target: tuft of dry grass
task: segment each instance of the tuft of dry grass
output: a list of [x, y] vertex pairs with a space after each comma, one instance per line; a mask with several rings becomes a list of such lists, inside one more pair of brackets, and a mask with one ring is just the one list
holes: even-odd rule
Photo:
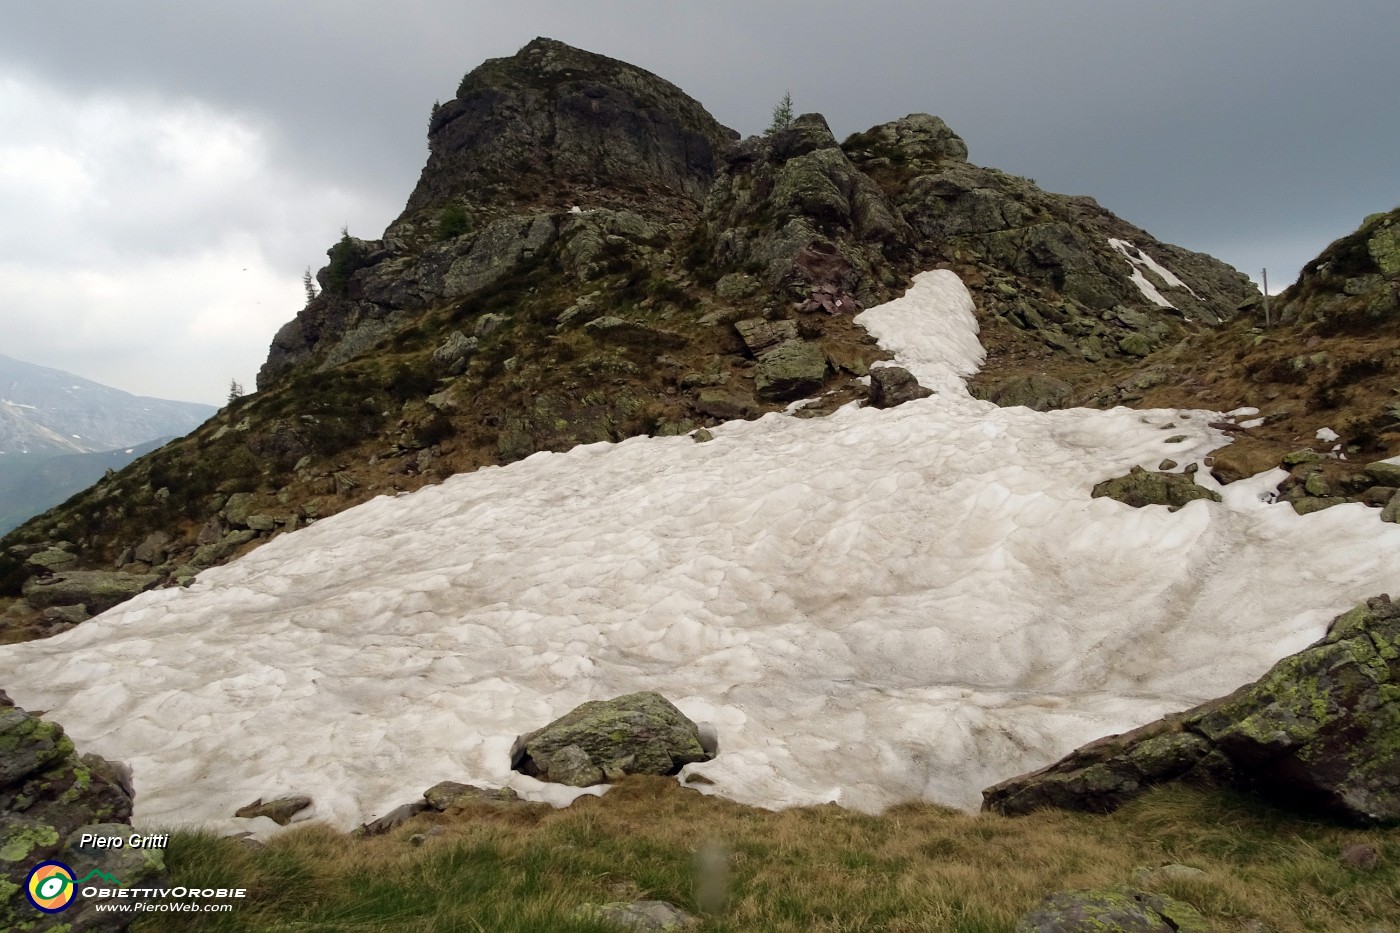
[[[600, 933], [610, 928], [573, 918], [581, 905], [648, 898], [667, 900], [702, 917], [697, 932], [851, 933], [855, 931], [1005, 933], [1046, 894], [1059, 890], [1119, 886], [1146, 887], [1193, 904], [1224, 933], [1260, 922], [1276, 933], [1364, 933], [1400, 919], [1400, 833], [1351, 829], [1286, 814], [1239, 795], [1162, 789], [1110, 816], [1044, 812], [1025, 817], [974, 816], [927, 804], [906, 804], [875, 816], [825, 806], [770, 812], [699, 794], [667, 778], [628, 778], [602, 798], [583, 797], [568, 809], [495, 812], [485, 807], [425, 816], [384, 837], [358, 841], [322, 825], [288, 831], [260, 850], [210, 836], [176, 833], [167, 857], [176, 884], [248, 887], [251, 896], [228, 915], [160, 915], [133, 930], [518, 931]], [[1350, 869], [1337, 858], [1346, 845], [1374, 846], [1380, 857], [1371, 870]], [[1199, 877], [1134, 880], [1136, 870], [1183, 864], [1204, 871]], [[410, 836], [430, 831], [420, 846], [410, 845]]]

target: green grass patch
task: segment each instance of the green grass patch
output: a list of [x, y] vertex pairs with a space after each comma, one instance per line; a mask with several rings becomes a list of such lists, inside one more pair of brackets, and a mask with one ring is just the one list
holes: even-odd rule
[[[569, 809], [427, 815], [384, 837], [358, 841], [320, 825], [287, 832], [262, 849], [204, 835], [176, 834], [167, 858], [174, 884], [247, 887], [251, 896], [228, 915], [165, 915], [138, 923], [133, 930], [370, 930], [600, 931], [606, 928], [572, 919], [580, 906], [649, 898], [669, 901], [702, 917], [698, 931], [951, 931], [1006, 933], [1041, 897], [1056, 890], [1134, 885], [1134, 870], [1176, 863], [1202, 869], [1203, 877], [1147, 882], [1145, 886], [1193, 904], [1221, 931], [1239, 930], [1256, 919], [1277, 933], [1323, 930], [1360, 933], [1392, 923], [1400, 913], [1400, 841], [1393, 832], [1348, 829], [1295, 817], [1238, 795], [1161, 790], [1109, 817], [1048, 812], [1021, 818], [972, 816], [921, 803], [897, 807], [876, 818], [830, 806], [768, 812], [701, 795], [669, 779], [632, 778], [601, 799], [584, 797]], [[1337, 856], [1352, 842], [1377, 848], [1380, 862], [1370, 871], [1348, 868]], [[410, 835], [432, 830], [421, 846], [409, 844]]]

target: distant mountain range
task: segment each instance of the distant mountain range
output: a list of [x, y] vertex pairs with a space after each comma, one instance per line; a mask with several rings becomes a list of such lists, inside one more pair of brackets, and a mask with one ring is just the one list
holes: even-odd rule
[[0, 354], [0, 535], [95, 482], [108, 469], [118, 470], [172, 438], [187, 433], [217, 411], [216, 406], [138, 396], [57, 369], [36, 365]]

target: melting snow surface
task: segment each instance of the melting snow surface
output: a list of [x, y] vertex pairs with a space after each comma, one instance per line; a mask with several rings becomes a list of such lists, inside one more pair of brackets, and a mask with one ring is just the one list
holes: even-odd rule
[[1328, 427], [1324, 427], [1317, 430], [1315, 434], [1315, 438], [1324, 442], [1333, 442], [1339, 440], [1339, 435], [1334, 431]]
[[1128, 260], [1132, 269], [1131, 279], [1142, 294], [1159, 307], [1166, 308], [1174, 307], [1157, 289], [1144, 274], [1143, 270], [1147, 269], [1157, 274], [1167, 286], [1182, 288], [1194, 296], [1195, 294], [1185, 282], [1154, 260], [1142, 250], [1123, 240], [1111, 238], [1107, 242]]
[[904, 297], [860, 317], [936, 395], [886, 411], [847, 407], [824, 419], [778, 415], [716, 427], [714, 441], [649, 437], [535, 455], [394, 498], [381, 498], [272, 541], [232, 564], [203, 572], [191, 588], [151, 591], [62, 635], [0, 649], [0, 680], [22, 707], [49, 710], [82, 748], [132, 764], [138, 826], [227, 825], [235, 807], [293, 791], [314, 796], [313, 816], [347, 827], [383, 814], [442, 779], [501, 785], [562, 805], [579, 791], [546, 785], [508, 770], [511, 741], [587, 700], [656, 689], [719, 732], [719, 757], [689, 768], [716, 782], [704, 790], [769, 808], [832, 801], [869, 811], [914, 798], [974, 809], [982, 787], [1048, 763], [1082, 743], [1227, 692], [1320, 637], [1333, 614], [1394, 585], [1400, 574], [1400, 530], [1356, 504], [1304, 516], [1259, 498], [1284, 475], [1279, 470], [1223, 488], [1224, 503], [1194, 502], [1175, 513], [1089, 497], [1094, 482], [1161, 459], [1196, 460], [1225, 441], [1206, 412], [1164, 431], [1188, 412], [1001, 409], [968, 396], [961, 379], [981, 361], [969, 294], [951, 272], [924, 273]]

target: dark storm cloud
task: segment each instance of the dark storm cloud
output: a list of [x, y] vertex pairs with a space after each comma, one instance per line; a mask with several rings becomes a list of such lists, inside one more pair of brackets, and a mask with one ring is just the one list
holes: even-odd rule
[[[1217, 255], [1256, 277], [1264, 264], [1279, 286], [1328, 241], [1353, 229], [1366, 214], [1400, 204], [1400, 99], [1395, 92], [1393, 43], [1400, 34], [1400, 5], [1391, 0], [1343, 0], [1325, 6], [1306, 0], [1006, 0], [971, 3], [837, 2], [582, 3], [529, 0], [507, 4], [406, 0], [393, 5], [351, 0], [243, 0], [235, 5], [163, 0], [15, 4], [0, 32], [0, 79], [18, 77], [56, 100], [88, 101], [83, 114], [50, 113], [55, 125], [101, 112], [94, 99], [120, 102], [130, 113], [207, 111], [213, 125], [246, 129], [263, 166], [206, 200], [177, 185], [169, 196], [184, 203], [110, 227], [108, 274], [133, 250], [176, 258], [179, 244], [227, 242], [232, 230], [257, 237], [270, 271], [294, 284], [304, 263], [315, 263], [344, 222], [363, 235], [377, 235], [402, 206], [424, 162], [426, 120], [433, 101], [450, 98], [462, 74], [486, 58], [509, 55], [535, 35], [546, 35], [649, 68], [699, 98], [721, 121], [747, 134], [762, 131], [779, 96], [791, 90], [799, 111], [821, 110], [839, 136], [918, 110], [938, 114], [968, 141], [973, 161], [1034, 178], [1049, 190], [1088, 195], [1161, 238]], [[142, 153], [132, 147], [106, 183], [142, 185]], [[99, 223], [83, 234], [95, 250], [108, 228]], [[82, 124], [62, 127], [65, 137], [86, 132]]]
[[0, 54], [66, 84], [175, 92], [270, 118], [284, 159], [347, 184], [383, 186], [387, 200], [401, 203], [424, 157], [423, 132], [431, 102], [451, 95], [461, 74], [485, 58], [508, 54], [539, 33], [644, 65], [683, 86], [722, 120], [747, 133], [761, 130], [775, 99], [791, 88], [800, 109], [822, 110], [840, 135], [916, 110], [938, 113], [969, 141], [974, 160], [1033, 177], [1052, 189], [1091, 194], [1153, 232], [1192, 245], [1243, 240], [1252, 228], [1273, 235], [1281, 225], [1316, 228], [1318, 238], [1341, 234], [1367, 214], [1400, 201], [1400, 109], [1394, 89], [1394, 40], [1400, 33], [1400, 6], [1392, 1], [1320, 4], [1306, 0], [1179, 0], [1170, 4], [1091, 0], [964, 3], [730, 2], [696, 4], [612, 3], [277, 2], [260, 0], [223, 4], [141, 1], [118, 4], [35, 4], [8, 19]]

